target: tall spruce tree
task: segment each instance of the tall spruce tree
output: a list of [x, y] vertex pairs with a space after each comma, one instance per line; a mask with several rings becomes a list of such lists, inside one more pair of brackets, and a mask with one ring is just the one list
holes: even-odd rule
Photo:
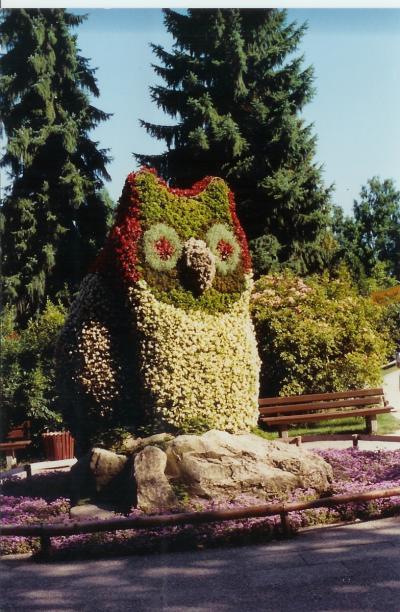
[[100, 193], [104, 179], [109, 179], [106, 168], [108, 153], [89, 137], [90, 130], [110, 116], [91, 105], [90, 96], [99, 96], [93, 69], [77, 48], [76, 36], [71, 33], [72, 28], [79, 25], [83, 18], [69, 13], [63, 9], [43, 9], [19, 10], [2, 10], [0, 29], [0, 41], [5, 52], [0, 60], [1, 79], [0, 108], [3, 130], [8, 142], [0, 164], [8, 170], [10, 182], [2, 202], [3, 294], [5, 301], [16, 304], [21, 324], [43, 307], [47, 297], [54, 299], [58, 292], [64, 289], [74, 290], [86, 271], [90, 260], [104, 239], [108, 209]]
[[166, 9], [164, 13], [166, 27], [175, 40], [171, 54], [157, 44], [152, 47], [161, 64], [153, 67], [166, 84], [151, 87], [152, 98], [163, 111], [178, 121], [173, 125], [157, 125], [141, 121], [149, 134], [167, 143], [166, 151], [159, 155], [135, 155], [140, 163], [153, 166], [173, 185], [186, 186], [206, 175], [219, 175], [224, 177], [235, 192], [239, 215], [250, 239], [257, 239], [252, 246], [259, 251], [272, 243], [280, 261], [294, 261], [302, 272], [322, 266], [330, 193], [322, 184], [320, 168], [313, 161], [316, 143], [311, 126], [304, 124], [300, 112], [313, 95], [313, 68], [302, 69], [302, 58], [294, 56], [306, 27], [286, 23], [286, 11], [272, 9], [225, 9], [189, 10], [185, 15]]

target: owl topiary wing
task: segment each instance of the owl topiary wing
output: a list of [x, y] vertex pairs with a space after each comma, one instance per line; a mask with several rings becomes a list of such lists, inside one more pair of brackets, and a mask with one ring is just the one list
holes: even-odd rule
[[134, 425], [136, 363], [137, 344], [134, 321], [131, 314], [124, 305], [123, 297], [98, 274], [89, 274], [82, 283], [79, 294], [72, 307], [68, 318], [59, 338], [57, 349], [57, 375], [61, 406], [65, 420], [76, 439], [80, 453], [97, 441], [99, 436], [112, 429]]

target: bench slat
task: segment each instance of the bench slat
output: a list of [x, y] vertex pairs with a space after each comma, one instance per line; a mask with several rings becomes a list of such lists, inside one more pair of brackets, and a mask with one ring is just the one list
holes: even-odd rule
[[26, 447], [30, 445], [32, 442], [31, 440], [21, 440], [13, 442], [8, 442], [0, 443], [0, 451], [5, 451], [15, 449], [21, 449]]
[[352, 406], [372, 406], [376, 405], [379, 406], [383, 405], [383, 396], [373, 396], [369, 398], [364, 398], [344, 400], [337, 400], [322, 402], [299, 404], [301, 403], [290, 405], [281, 405], [273, 407], [269, 407], [263, 406], [259, 408], [260, 415], [276, 415], [277, 413], [296, 412], [303, 412], [315, 410], [334, 410], [338, 408], [344, 408]]
[[259, 406], [272, 406], [286, 404], [292, 404], [303, 403], [311, 401], [320, 401], [332, 399], [358, 398], [372, 396], [383, 396], [384, 392], [382, 388], [376, 388], [372, 389], [361, 389], [342, 392], [325, 393], [283, 397], [268, 397], [259, 399]]
[[332, 412], [328, 414], [309, 414], [268, 417], [260, 416], [260, 422], [270, 425], [298, 423], [326, 420], [330, 420], [338, 418], [347, 418], [355, 416], [373, 416], [373, 415], [391, 412], [393, 409], [388, 406], [382, 407], [361, 409], [345, 410], [336, 412]]

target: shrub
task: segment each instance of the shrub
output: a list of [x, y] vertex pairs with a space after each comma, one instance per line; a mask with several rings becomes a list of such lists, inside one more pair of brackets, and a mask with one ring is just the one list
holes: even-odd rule
[[57, 409], [57, 396], [55, 388], [54, 349], [57, 336], [63, 324], [65, 317], [63, 307], [48, 301], [42, 314], [29, 322], [25, 330], [17, 330], [15, 326], [15, 310], [9, 307], [5, 308], [1, 317], [1, 341], [2, 349], [1, 364], [2, 394], [3, 406], [1, 415], [2, 423], [2, 431], [6, 432], [12, 425], [18, 424], [27, 419], [32, 421], [33, 438], [46, 428], [60, 428], [61, 422], [61, 417]]
[[395, 356], [396, 349], [400, 347], [400, 285], [384, 290], [371, 293], [372, 300], [376, 303], [381, 305], [381, 310], [380, 329], [382, 334], [387, 336], [389, 341], [388, 350], [386, 356], [388, 361], [392, 360]]
[[266, 275], [256, 282], [251, 305], [262, 362], [261, 383], [261, 395], [288, 395], [319, 392], [331, 392], [379, 385], [381, 381], [381, 367], [388, 349], [387, 335], [381, 331], [381, 308], [366, 297], [360, 296], [352, 286], [348, 275], [330, 279], [328, 275], [310, 278], [306, 282], [288, 272], [278, 275]]

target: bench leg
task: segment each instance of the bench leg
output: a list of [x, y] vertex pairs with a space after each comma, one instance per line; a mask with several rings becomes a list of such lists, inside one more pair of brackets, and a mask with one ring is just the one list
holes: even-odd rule
[[6, 468], [9, 469], [16, 465], [16, 459], [14, 451], [9, 451], [8, 455], [7, 453], [6, 456]]
[[378, 432], [377, 419], [377, 415], [372, 415], [374, 416], [367, 416], [366, 419], [366, 430], [368, 434], [374, 434]]
[[289, 436], [288, 435], [288, 430], [282, 427], [280, 427], [279, 430], [279, 437], [286, 441], [287, 441]]

